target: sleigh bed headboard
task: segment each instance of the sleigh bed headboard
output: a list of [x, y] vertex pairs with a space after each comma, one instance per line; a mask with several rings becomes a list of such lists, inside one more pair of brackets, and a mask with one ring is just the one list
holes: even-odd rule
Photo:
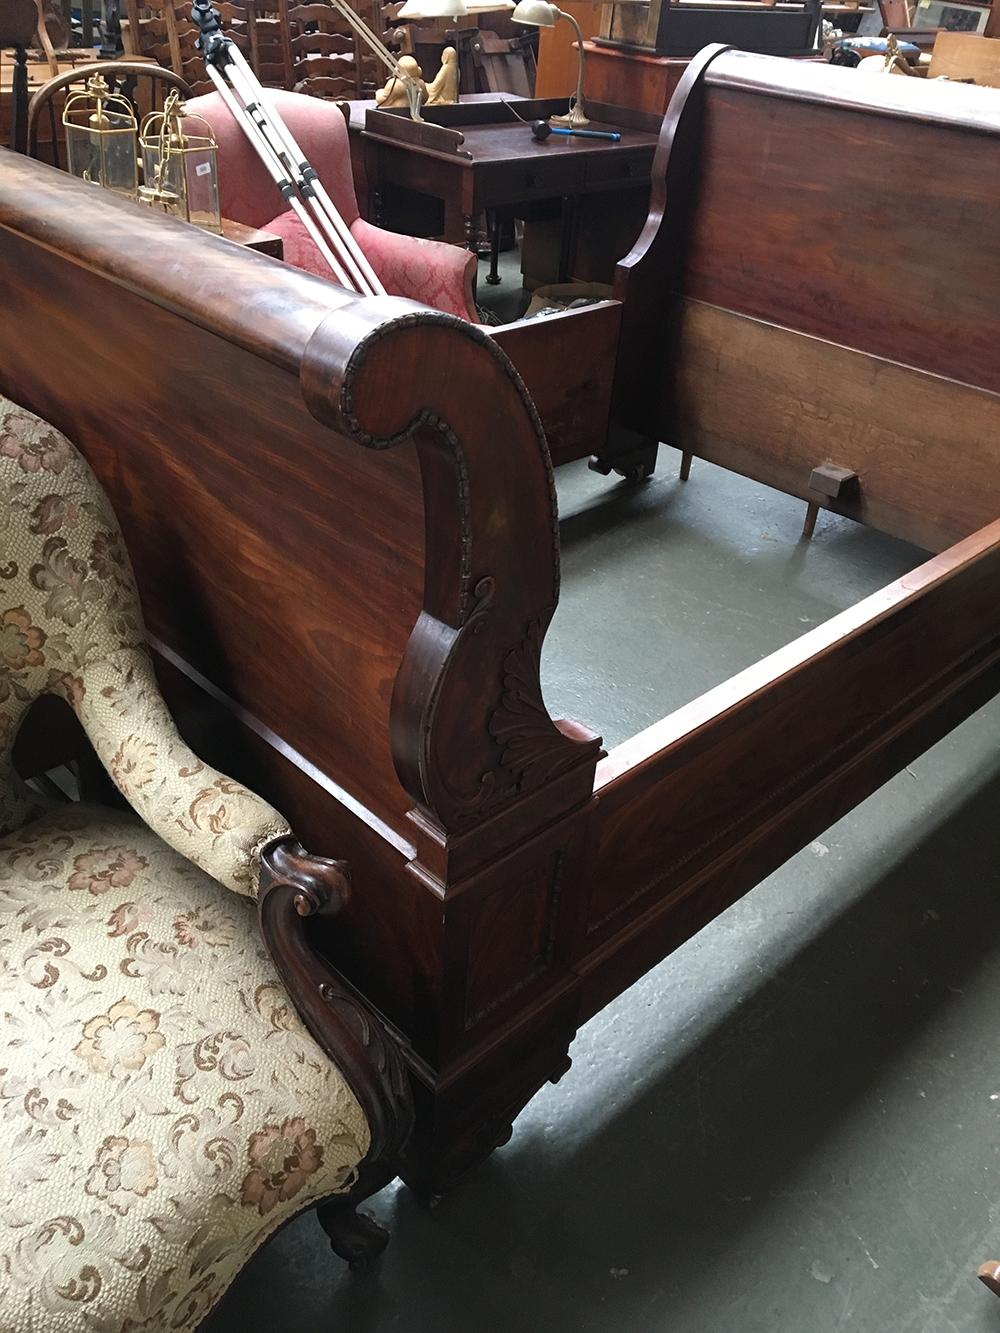
[[[489, 725], [511, 651], [533, 633], [539, 643], [557, 600], [558, 557], [551, 466], [530, 400], [499, 347], [472, 326], [395, 298], [364, 301], [328, 283], [86, 185], [41, 163], [2, 152], [0, 169], [0, 392], [49, 420], [79, 444], [111, 494], [133, 555], [150, 632], [164, 666], [206, 686], [328, 790], [344, 793], [398, 847], [414, 837], [412, 807], [441, 830], [458, 830], [525, 779]], [[557, 768], [596, 757], [555, 728], [542, 709], [536, 724]], [[526, 694], [540, 701], [534, 647], [521, 666]], [[460, 735], [443, 720], [454, 693], [462, 695]], [[323, 851], [330, 831], [306, 829]]]
[[[996, 517], [1000, 509], [1000, 249], [993, 220], [1000, 205], [1000, 92], [898, 77], [869, 77], [848, 69], [713, 48], [693, 60], [667, 111], [654, 168], [654, 192], [649, 221], [634, 249], [619, 267], [616, 293], [625, 303], [617, 413], [631, 428], [932, 549], [939, 549]], [[830, 463], [858, 476], [837, 498], [811, 487], [812, 469]]]

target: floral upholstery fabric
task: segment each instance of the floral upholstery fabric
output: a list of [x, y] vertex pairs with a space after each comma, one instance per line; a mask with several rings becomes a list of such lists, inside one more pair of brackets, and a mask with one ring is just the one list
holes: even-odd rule
[[[288, 826], [265, 801], [199, 761], [178, 735], [160, 696], [146, 651], [133, 575], [112, 510], [89, 468], [65, 437], [31, 414], [0, 397], [0, 1333], [129, 1333], [192, 1330], [269, 1233], [311, 1201], [349, 1189], [371, 1140], [363, 1112], [344, 1078], [304, 1029], [262, 944], [253, 903], [261, 848]], [[73, 707], [114, 781], [141, 817], [75, 805], [50, 810], [18, 779], [11, 760], [15, 735], [34, 698], [57, 693]]]
[[0, 1333], [131, 1333], [194, 1329], [255, 1250], [291, 1214], [327, 1195], [349, 1188], [370, 1142], [364, 1114], [343, 1079], [299, 1021], [261, 942], [252, 902], [226, 892], [129, 814], [69, 805], [0, 841]]
[[[352, 175], [349, 136], [345, 118], [338, 104], [305, 95], [270, 89], [267, 94], [320, 177], [333, 202], [389, 294], [405, 297], [473, 322], [478, 318], [472, 289], [478, 262], [473, 254], [459, 246], [391, 233], [361, 220]], [[209, 122], [218, 142], [220, 205], [223, 216], [249, 226], [260, 227], [282, 237], [286, 263], [330, 280], [330, 271], [296, 215], [287, 208], [275, 214], [280, 200], [272, 180], [217, 92], [189, 100], [189, 109]]]
[[0, 616], [0, 834], [18, 827], [39, 805], [18, 782], [10, 760], [15, 732], [32, 701], [43, 692], [57, 693], [72, 705], [117, 786], [142, 817], [168, 843], [233, 890], [252, 893], [257, 853], [264, 843], [289, 831], [285, 819], [258, 797], [202, 763], [182, 741], [162, 701], [145, 648], [141, 614], [131, 568], [113, 511], [87, 464], [64, 436], [36, 417], [0, 397]]

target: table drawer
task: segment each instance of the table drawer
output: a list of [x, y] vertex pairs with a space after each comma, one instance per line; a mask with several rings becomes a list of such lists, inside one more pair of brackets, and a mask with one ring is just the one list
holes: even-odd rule
[[648, 182], [650, 178], [654, 149], [650, 147], [630, 150], [611, 151], [592, 155], [586, 163], [585, 188], [590, 189], [608, 188], [618, 184], [640, 184]]
[[568, 154], [561, 157], [554, 156], [536, 163], [530, 161], [505, 163], [490, 168], [485, 186], [487, 206], [528, 201], [534, 199], [551, 198], [580, 192], [584, 188], [585, 164], [581, 158]]

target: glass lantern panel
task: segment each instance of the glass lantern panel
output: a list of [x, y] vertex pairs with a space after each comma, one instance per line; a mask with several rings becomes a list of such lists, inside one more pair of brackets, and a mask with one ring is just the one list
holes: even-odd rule
[[217, 181], [216, 152], [214, 145], [194, 146], [189, 145], [183, 154], [183, 161], [189, 221], [201, 227], [216, 232], [221, 232], [221, 223]]
[[65, 131], [67, 149], [68, 171], [79, 179], [101, 184], [101, 159], [100, 136], [92, 133], [86, 124], [66, 124]]
[[107, 117], [115, 127], [98, 135], [103, 151], [103, 174], [101, 182], [107, 189], [135, 198], [137, 191], [138, 179], [136, 134], [132, 128], [121, 128], [128, 123], [125, 116], [111, 116]]
[[142, 147], [143, 178], [146, 186], [157, 189], [163, 196], [156, 206], [169, 215], [188, 220], [184, 192], [184, 177], [176, 155], [168, 155], [161, 173], [161, 156], [158, 139], [144, 141]]

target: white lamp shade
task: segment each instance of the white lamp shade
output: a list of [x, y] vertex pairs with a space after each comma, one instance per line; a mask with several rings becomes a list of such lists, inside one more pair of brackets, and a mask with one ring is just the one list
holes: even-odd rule
[[512, 21], [522, 24], [543, 27], [554, 27], [562, 16], [562, 12], [557, 5], [550, 3], [546, 0], [519, 0], [511, 15]]
[[470, 12], [464, 0], [407, 0], [397, 15], [398, 19], [425, 19], [463, 17]]

